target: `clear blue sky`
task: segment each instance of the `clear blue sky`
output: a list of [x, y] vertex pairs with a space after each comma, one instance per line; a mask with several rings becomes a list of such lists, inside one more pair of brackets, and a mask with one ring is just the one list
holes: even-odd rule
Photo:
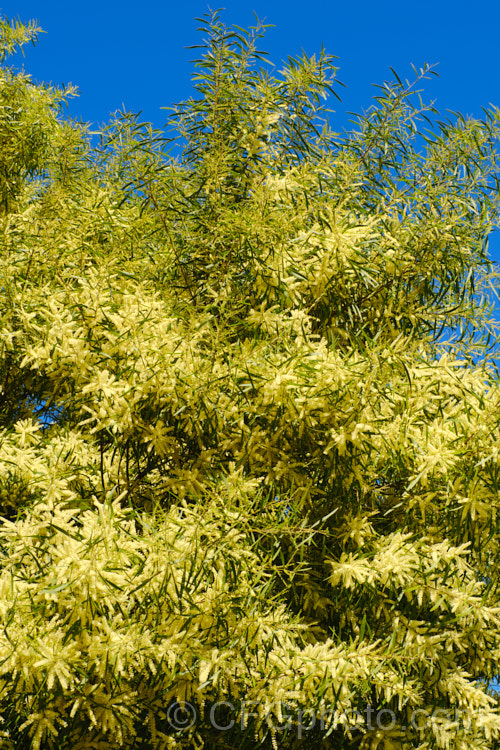
[[[498, 50], [500, 23], [500, 0], [414, 0], [364, 0], [339, 2], [312, 0], [226, 0], [224, 17], [227, 23], [248, 26], [254, 22], [253, 12], [276, 27], [269, 29], [261, 46], [270, 53], [270, 59], [278, 64], [290, 54], [295, 56], [303, 49], [310, 54], [320, 49], [322, 42], [328, 52], [338, 56], [339, 77], [348, 87], [339, 91], [343, 101], [336, 105], [338, 122], [332, 121], [334, 129], [340, 130], [349, 125], [347, 111], [360, 111], [367, 108], [375, 91], [371, 85], [392, 78], [390, 65], [404, 78], [412, 74], [410, 64], [438, 63], [439, 79], [430, 80], [426, 85], [427, 98], [436, 100], [436, 105], [443, 114], [448, 109], [479, 117], [490, 103], [500, 106], [500, 64]], [[165, 123], [166, 113], [159, 109], [188, 97], [191, 92], [191, 59], [195, 52], [184, 47], [201, 42], [195, 18], [207, 11], [208, 5], [201, 0], [120, 0], [87, 0], [83, 4], [52, 0], [0, 0], [1, 13], [8, 17], [19, 17], [24, 21], [35, 18], [46, 32], [36, 48], [27, 48], [23, 66], [37, 80], [58, 84], [71, 82], [79, 86], [80, 96], [70, 104], [69, 113], [77, 118], [97, 124], [106, 122], [111, 112], [123, 108], [143, 112], [143, 117], [160, 127]], [[500, 261], [500, 239], [495, 238], [491, 246], [493, 258]]]

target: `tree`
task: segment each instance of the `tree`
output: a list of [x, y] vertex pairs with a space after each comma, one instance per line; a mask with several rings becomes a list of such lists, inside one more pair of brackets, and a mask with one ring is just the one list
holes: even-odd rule
[[[433, 70], [415, 71], [415, 81], [383, 84], [372, 108], [343, 136], [330, 131], [324, 105], [336, 87], [334, 59], [327, 54], [293, 59], [275, 76], [264, 65], [256, 45], [265, 29], [227, 29], [216, 12], [200, 20], [207, 35], [195, 78], [196, 98], [176, 107], [170, 119], [177, 141], [128, 114], [118, 114], [94, 149], [84, 127], [63, 118], [64, 93], [42, 87], [4, 65], [0, 81], [1, 295], [0, 352], [1, 433], [0, 702], [4, 748], [222, 748], [307, 746], [341, 748], [492, 748], [500, 732], [498, 703], [491, 691], [500, 656], [498, 419], [500, 395], [494, 357], [497, 335], [487, 296], [497, 277], [487, 252], [487, 236], [498, 224], [498, 110], [487, 111], [484, 120], [439, 121], [415, 89]], [[0, 22], [3, 54], [36, 37], [37, 29]]]

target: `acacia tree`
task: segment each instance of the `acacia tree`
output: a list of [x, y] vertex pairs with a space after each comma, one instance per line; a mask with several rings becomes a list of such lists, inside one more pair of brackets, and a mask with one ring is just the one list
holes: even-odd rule
[[[498, 521], [498, 419], [500, 396], [493, 356], [496, 336], [485, 294], [496, 278], [485, 245], [499, 218], [497, 143], [500, 115], [440, 122], [415, 89], [432, 70], [415, 71], [415, 81], [383, 84], [372, 108], [343, 136], [330, 131], [323, 104], [335, 88], [335, 63], [328, 54], [290, 60], [278, 75], [269, 73], [256, 46], [264, 28], [230, 30], [215, 12], [201, 20], [207, 36], [196, 69], [195, 96], [171, 113], [177, 141], [128, 115], [118, 115], [93, 149], [83, 126], [65, 120], [59, 107], [65, 93], [36, 85], [4, 65], [0, 80], [1, 293], [0, 354], [1, 432], [0, 701], [3, 748], [166, 748], [275, 747], [446, 748], [491, 749], [500, 730], [500, 714], [489, 687], [498, 672], [500, 636]], [[37, 28], [0, 24], [3, 55], [36, 36]]]

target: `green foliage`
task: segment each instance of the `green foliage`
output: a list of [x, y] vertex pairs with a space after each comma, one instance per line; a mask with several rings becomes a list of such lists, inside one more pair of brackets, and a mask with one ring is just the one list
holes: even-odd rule
[[[485, 120], [440, 121], [416, 88], [433, 70], [415, 71], [415, 81], [386, 84], [349, 134], [332, 133], [325, 105], [337, 86], [332, 56], [290, 58], [282, 71], [272, 74], [257, 46], [265, 27], [227, 29], [216, 12], [200, 20], [206, 37], [195, 71], [195, 97], [172, 110], [170, 132], [158, 132], [129, 113], [118, 116], [103, 132], [100, 146], [92, 149], [84, 128], [64, 121], [59, 106], [66, 94], [32, 84], [29, 78], [4, 67], [0, 79], [0, 277], [0, 706], [3, 748], [131, 748], [357, 747], [361, 750], [493, 749], [500, 733], [498, 702], [491, 692], [500, 654], [499, 557], [499, 388], [494, 361], [497, 333], [487, 299], [497, 277], [487, 253], [487, 236], [499, 224], [498, 110], [488, 111]], [[37, 28], [0, 22], [2, 59], [20, 43], [35, 39]], [[192, 726], [176, 726], [172, 717], [184, 701], [197, 713]]]

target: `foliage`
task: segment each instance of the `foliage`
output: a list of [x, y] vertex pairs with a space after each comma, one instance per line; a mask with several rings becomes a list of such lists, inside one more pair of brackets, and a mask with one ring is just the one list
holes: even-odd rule
[[[494, 362], [496, 331], [487, 299], [496, 277], [487, 253], [487, 236], [498, 224], [498, 110], [487, 111], [485, 120], [439, 121], [415, 88], [432, 70], [415, 71], [415, 81], [383, 84], [372, 108], [344, 136], [331, 132], [324, 103], [336, 87], [334, 59], [327, 54], [291, 59], [280, 73], [271, 74], [256, 46], [264, 28], [227, 30], [216, 12], [201, 20], [207, 36], [194, 80], [196, 97], [177, 107], [170, 117], [176, 140], [127, 114], [118, 114], [94, 149], [83, 126], [64, 120], [60, 110], [64, 95], [4, 66], [0, 80], [1, 289], [0, 294], [0, 556], [0, 706], [3, 748], [134, 748], [269, 747], [451, 748], [490, 749], [500, 733], [498, 703], [490, 689], [500, 654], [499, 557], [499, 388]], [[1, 23], [3, 57], [38, 30]], [[177, 726], [171, 717], [187, 701], [198, 714], [193, 726]], [[378, 722], [358, 721], [369, 706]]]

